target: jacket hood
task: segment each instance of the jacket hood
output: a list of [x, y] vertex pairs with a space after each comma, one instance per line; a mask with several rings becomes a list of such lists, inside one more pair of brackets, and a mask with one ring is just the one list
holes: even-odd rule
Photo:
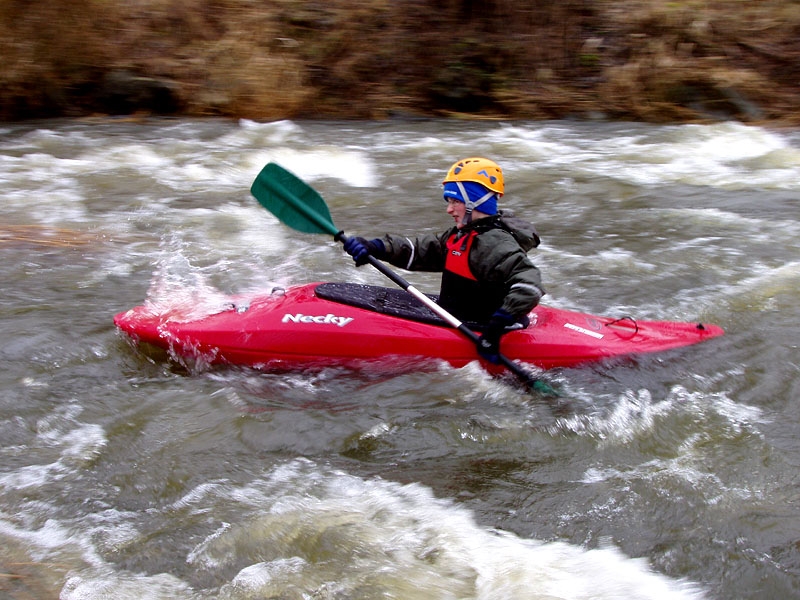
[[533, 224], [521, 218], [515, 217], [512, 211], [506, 210], [502, 210], [496, 215], [482, 218], [471, 223], [462, 229], [461, 232], [465, 233], [473, 229], [479, 232], [497, 228], [505, 230], [513, 236], [522, 249], [526, 252], [536, 247], [540, 244], [540, 238]]

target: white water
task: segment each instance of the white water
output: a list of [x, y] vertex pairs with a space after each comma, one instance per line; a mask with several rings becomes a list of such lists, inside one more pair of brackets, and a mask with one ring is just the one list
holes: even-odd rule
[[[663, 127], [570, 123], [465, 124], [461, 123], [343, 124], [166, 121], [142, 126], [119, 123], [48, 123], [5, 128], [0, 137], [5, 298], [2, 302], [1, 454], [0, 565], [11, 573], [28, 561], [41, 565], [0, 591], [48, 594], [66, 599], [117, 598], [628, 598], [765, 597], [797, 588], [792, 491], [798, 457], [795, 383], [797, 374], [798, 209], [800, 153], [797, 134], [732, 124]], [[719, 322], [729, 333], [719, 345], [627, 367], [586, 369], [553, 374], [572, 398], [567, 414], [554, 413], [476, 367], [366, 380], [335, 370], [312, 374], [181, 373], [140, 358], [112, 332], [112, 313], [140, 303], [184, 302], [187, 311], [212, 312], [227, 294], [304, 281], [339, 279], [384, 283], [375, 272], [354, 269], [332, 241], [287, 231], [249, 197], [249, 184], [267, 161], [277, 161], [322, 191], [338, 224], [351, 233], [435, 230], [447, 225], [439, 195], [441, 175], [453, 159], [471, 154], [488, 154], [504, 165], [509, 189], [505, 204], [536, 220], [545, 243], [533, 259], [545, 273], [549, 304], [641, 316]], [[733, 556], [739, 576], [729, 581], [723, 556]], [[435, 289], [436, 276], [414, 274], [415, 281]]]

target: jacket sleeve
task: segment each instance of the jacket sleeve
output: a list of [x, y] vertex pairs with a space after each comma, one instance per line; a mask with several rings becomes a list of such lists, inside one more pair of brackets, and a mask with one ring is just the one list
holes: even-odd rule
[[386, 248], [386, 260], [393, 265], [409, 271], [422, 271], [439, 272], [443, 271], [446, 254], [446, 241], [450, 232], [449, 231], [439, 234], [427, 234], [413, 238], [390, 234], [385, 235], [382, 239]]
[[503, 286], [506, 296], [501, 308], [516, 318], [520, 318], [528, 314], [539, 302], [545, 291], [542, 285], [540, 272], [524, 251], [509, 233], [498, 230], [493, 230], [478, 236], [470, 256], [470, 267], [473, 273], [478, 279]]

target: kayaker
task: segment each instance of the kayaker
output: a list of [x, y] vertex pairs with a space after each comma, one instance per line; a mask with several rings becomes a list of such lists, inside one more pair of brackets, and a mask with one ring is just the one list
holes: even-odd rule
[[451, 166], [443, 180], [446, 211], [455, 221], [454, 226], [439, 234], [426, 234], [413, 238], [390, 234], [370, 240], [360, 237], [350, 237], [344, 247], [358, 266], [365, 264], [369, 255], [407, 270], [443, 272], [438, 303], [460, 320], [482, 331], [478, 351], [487, 360], [498, 362], [500, 336], [515, 327], [527, 327], [529, 313], [545, 293], [539, 271], [527, 256], [528, 251], [538, 246], [540, 240], [533, 225], [516, 217], [509, 211], [498, 210], [497, 201], [504, 193], [504, 178], [500, 165], [486, 158], [474, 157], [461, 160]]

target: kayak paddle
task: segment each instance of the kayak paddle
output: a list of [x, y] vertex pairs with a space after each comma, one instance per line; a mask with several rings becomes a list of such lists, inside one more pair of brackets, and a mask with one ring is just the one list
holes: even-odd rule
[[[311, 187], [291, 173], [275, 163], [270, 162], [260, 172], [251, 186], [251, 192], [261, 205], [268, 210], [287, 226], [304, 233], [323, 233], [332, 235], [335, 241], [345, 243], [348, 239], [343, 232], [334, 225], [328, 208], [323, 198]], [[409, 293], [475, 344], [479, 342], [480, 337], [458, 319], [412, 285], [373, 256], [369, 255], [367, 259], [370, 264], [404, 290]], [[499, 362], [516, 376], [533, 391], [548, 395], [558, 396], [555, 390], [504, 355], [499, 354]]]

